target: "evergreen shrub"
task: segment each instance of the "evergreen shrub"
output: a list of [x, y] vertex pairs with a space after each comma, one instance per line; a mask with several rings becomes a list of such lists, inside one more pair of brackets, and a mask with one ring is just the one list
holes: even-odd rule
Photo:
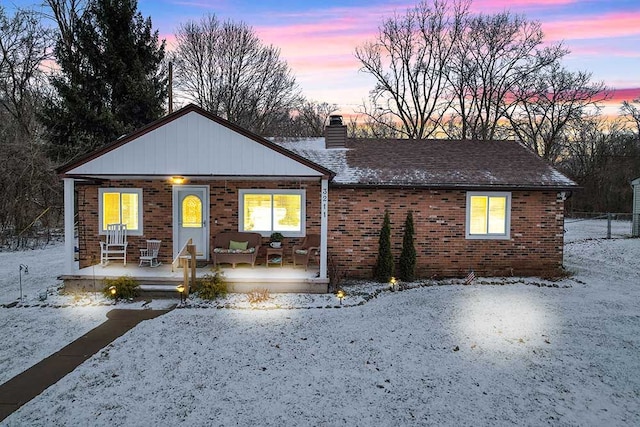
[[212, 274], [207, 274], [196, 280], [196, 290], [200, 298], [208, 300], [213, 300], [221, 297], [225, 297], [228, 293], [228, 287], [221, 272], [217, 271]]
[[383, 283], [389, 282], [394, 273], [394, 260], [391, 251], [391, 229], [389, 212], [385, 210], [385, 214], [382, 227], [380, 232], [378, 256], [374, 271], [374, 277], [378, 282]]
[[[104, 282], [103, 294], [107, 297], [113, 299], [130, 299], [136, 297], [139, 293], [138, 282], [129, 276], [122, 276], [115, 279], [105, 279]], [[112, 295], [110, 288], [115, 285], [116, 292]]]
[[408, 211], [405, 223], [402, 250], [399, 261], [399, 276], [402, 281], [411, 282], [415, 280], [416, 254], [414, 243], [414, 225], [412, 211]]

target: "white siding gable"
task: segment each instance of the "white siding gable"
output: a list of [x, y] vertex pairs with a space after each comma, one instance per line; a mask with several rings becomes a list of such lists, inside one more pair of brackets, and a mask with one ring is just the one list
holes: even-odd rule
[[131, 176], [211, 175], [224, 176], [323, 176], [320, 172], [232, 130], [196, 112], [192, 111], [184, 115], [72, 169], [66, 174], [89, 176], [102, 175]]

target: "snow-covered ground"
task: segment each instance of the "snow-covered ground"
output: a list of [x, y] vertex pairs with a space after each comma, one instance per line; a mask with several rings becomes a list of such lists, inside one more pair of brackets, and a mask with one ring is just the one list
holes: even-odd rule
[[[362, 283], [348, 288], [342, 309], [333, 295], [281, 295], [258, 307], [252, 307], [241, 294], [209, 306], [196, 300], [190, 304], [199, 308], [177, 309], [162, 317], [141, 323], [5, 420], [3, 426], [90, 425], [94, 426], [213, 425], [581, 425], [640, 425], [640, 239], [593, 239], [590, 229], [601, 229], [602, 222], [582, 221], [566, 224], [565, 266], [575, 275], [555, 283], [536, 278], [478, 279], [476, 285], [466, 286], [457, 281], [433, 282], [404, 292], [378, 292], [380, 285]], [[0, 253], [0, 301], [15, 301], [19, 262], [29, 264], [30, 276], [23, 276], [23, 290], [28, 296], [20, 307], [0, 309], [3, 327], [3, 345], [0, 351], [2, 382], [96, 325], [110, 308], [100, 296], [79, 297], [52, 295], [44, 302], [37, 301], [41, 289], [56, 289], [56, 277], [61, 268], [60, 247], [22, 253]], [[30, 350], [39, 354], [25, 361]], [[629, 222], [613, 226], [628, 227]]]
[[[577, 218], [565, 218], [565, 243], [589, 239], [603, 239], [607, 237], [608, 224], [606, 220], [600, 220]], [[632, 230], [632, 225], [631, 221], [611, 220], [611, 238], [626, 238], [631, 236]]]

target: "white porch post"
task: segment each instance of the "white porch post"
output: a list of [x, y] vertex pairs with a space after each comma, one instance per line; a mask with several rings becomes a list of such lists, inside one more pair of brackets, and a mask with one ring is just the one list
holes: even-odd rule
[[321, 223], [320, 268], [320, 279], [327, 279], [327, 259], [328, 251], [327, 252], [328, 239], [328, 178], [322, 178], [321, 183]]
[[74, 223], [75, 210], [74, 203], [74, 179], [70, 178], [64, 178], [64, 225], [65, 247], [64, 251], [65, 261], [65, 266], [64, 270], [65, 274], [72, 274], [74, 271], [74, 250], [75, 246]]

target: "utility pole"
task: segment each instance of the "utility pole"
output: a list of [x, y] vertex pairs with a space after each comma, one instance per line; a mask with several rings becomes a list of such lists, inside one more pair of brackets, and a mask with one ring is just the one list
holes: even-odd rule
[[173, 111], [173, 95], [172, 91], [173, 81], [173, 68], [171, 60], [169, 63], [168, 90], [168, 111], [170, 115]]

